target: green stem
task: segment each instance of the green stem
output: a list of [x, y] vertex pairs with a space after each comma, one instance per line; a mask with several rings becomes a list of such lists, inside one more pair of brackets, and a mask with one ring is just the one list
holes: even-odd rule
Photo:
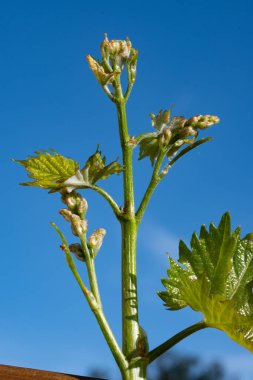
[[136, 228], [135, 224], [128, 221], [122, 222], [122, 324], [123, 346], [123, 352], [128, 358], [132, 358], [132, 356], [136, 350], [136, 344], [139, 333], [138, 314], [137, 286], [136, 267]]
[[128, 85], [127, 89], [124, 96], [125, 100], [126, 103], [130, 95], [134, 84], [133, 82], [129, 82]]
[[147, 367], [147, 363], [146, 361], [143, 361], [139, 362], [137, 367], [132, 367], [130, 366], [124, 373], [122, 379], [125, 380], [145, 380], [147, 379], [146, 374]]
[[80, 236], [80, 239], [84, 253], [85, 257], [85, 262], [87, 269], [91, 290], [100, 308], [101, 307], [102, 308], [101, 298], [100, 295], [97, 278], [96, 274], [95, 267], [94, 259], [91, 257], [90, 252], [87, 245], [86, 238], [85, 236]]
[[161, 355], [185, 338], [194, 333], [198, 331], [207, 327], [209, 326], [203, 321], [201, 321], [183, 330], [166, 341], [148, 353], [148, 362], [149, 364], [159, 357]]
[[107, 85], [101, 87], [103, 88], [103, 89], [106, 94], [112, 102], [115, 102], [115, 98], [114, 96], [110, 91]]
[[74, 276], [86, 299], [90, 307], [96, 318], [102, 332], [106, 341], [123, 376], [128, 366], [128, 363], [114, 336], [114, 335], [106, 319], [102, 309], [92, 293], [84, 284], [77, 270], [73, 259], [67, 242], [65, 237], [59, 229], [54, 223], [51, 224], [59, 235], [62, 241], [62, 249], [64, 250], [67, 262]]
[[155, 132], [146, 133], [148, 132], [144, 133], [143, 133], [135, 137], [135, 142], [137, 146], [144, 138], [154, 138], [159, 134]]
[[[124, 204], [123, 217], [121, 218], [122, 236], [122, 329], [123, 351], [126, 356], [130, 358], [136, 351], [136, 343], [139, 335], [138, 312], [137, 287], [136, 268], [136, 239], [137, 233], [135, 215], [134, 189], [133, 180], [132, 146], [128, 144], [129, 138], [127, 123], [125, 101], [123, 95], [119, 76], [115, 82], [115, 90], [117, 101], [117, 109], [119, 129], [120, 139], [122, 149], [124, 172], [123, 170], [124, 194]], [[135, 369], [129, 373], [134, 376]]]
[[116, 217], [118, 218], [121, 216], [121, 212], [116, 202], [109, 193], [108, 193], [102, 188], [96, 185], [86, 184], [88, 183], [80, 180], [76, 180], [78, 181], [72, 180], [74, 181], [69, 181], [67, 186], [73, 187], [77, 189], [88, 189], [96, 191], [99, 194], [106, 200], [112, 209]]
[[165, 156], [165, 152], [161, 151], [158, 156], [156, 161], [151, 179], [143, 198], [138, 209], [136, 213], [136, 220], [139, 226], [146, 209], [152, 195], [156, 187], [163, 177], [159, 175], [159, 172], [164, 158]]
[[202, 138], [193, 143], [185, 148], [175, 156], [175, 158], [170, 161], [169, 166], [172, 167], [178, 159], [179, 159], [183, 156], [190, 151], [194, 149], [200, 145], [212, 140], [214, 139], [212, 137], [208, 137], [206, 138]]

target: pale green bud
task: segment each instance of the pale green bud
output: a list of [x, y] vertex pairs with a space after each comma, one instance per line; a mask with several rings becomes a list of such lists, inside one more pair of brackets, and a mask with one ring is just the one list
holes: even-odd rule
[[91, 248], [93, 256], [96, 256], [98, 252], [101, 247], [104, 237], [106, 233], [106, 230], [102, 228], [98, 228], [100, 229], [95, 230], [90, 236], [88, 240], [89, 247]]
[[131, 51], [131, 44], [130, 40], [108, 40], [107, 35], [105, 35], [105, 38], [101, 45], [101, 52], [102, 56], [105, 60], [109, 59], [114, 70], [117, 70], [122, 71], [124, 65], [127, 61], [130, 55]]
[[64, 193], [61, 198], [62, 202], [67, 205], [69, 210], [74, 211], [76, 207], [77, 203], [77, 199], [78, 195], [75, 191], [70, 192], [72, 193]]
[[62, 195], [62, 201], [67, 205], [69, 210], [74, 214], [76, 214], [80, 216], [83, 219], [86, 213], [88, 208], [88, 204], [85, 198], [82, 197], [81, 194], [78, 193], [74, 191], [70, 192], [72, 193], [67, 193]]
[[183, 138], [189, 136], [195, 136], [197, 135], [197, 131], [192, 127], [185, 127], [181, 130], [180, 135], [180, 137]]
[[108, 60], [109, 58], [109, 46], [108, 48], [109, 41], [107, 35], [107, 33], [104, 34], [105, 37], [103, 41], [100, 46], [101, 55], [103, 59]]
[[170, 129], [169, 128], [165, 128], [161, 134], [159, 136], [159, 145], [160, 147], [164, 147], [168, 146], [169, 143], [171, 139], [172, 135], [172, 133]]
[[85, 257], [84, 252], [81, 245], [78, 243], [74, 243], [69, 246], [70, 251], [74, 254], [77, 259], [84, 262], [85, 261]]
[[60, 209], [59, 212], [63, 217], [66, 221], [71, 222], [72, 220], [73, 215], [71, 211], [67, 209]]
[[87, 220], [83, 220], [77, 215], [73, 215], [71, 221], [71, 227], [74, 234], [74, 235], [79, 236], [86, 234], [88, 228], [88, 224]]
[[85, 234], [88, 228], [88, 225], [87, 220], [82, 220], [78, 215], [74, 214], [69, 210], [65, 209], [61, 209], [59, 212], [63, 217], [65, 220], [71, 223], [71, 227], [72, 231], [75, 236], [79, 236]]
[[191, 118], [185, 123], [185, 126], [190, 126], [194, 128], [205, 129], [209, 127], [214, 124], [217, 124], [220, 120], [217, 116], [213, 115], [196, 115]]
[[83, 219], [86, 214], [88, 208], [88, 204], [86, 199], [81, 197], [79, 200], [79, 202], [77, 208], [77, 212], [79, 216]]
[[178, 140], [175, 142], [174, 147], [178, 148], [182, 146], [184, 144], [184, 140], [180, 140], [182, 139]]
[[135, 49], [131, 48], [131, 53], [129, 58], [127, 61], [127, 68], [128, 78], [129, 82], [133, 84], [135, 82], [136, 76], [137, 67], [138, 51]]

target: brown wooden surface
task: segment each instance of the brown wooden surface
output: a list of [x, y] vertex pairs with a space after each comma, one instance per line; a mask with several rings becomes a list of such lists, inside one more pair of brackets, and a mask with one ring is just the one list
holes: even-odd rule
[[27, 368], [10, 366], [6, 365], [0, 365], [0, 379], [3, 380], [103, 380], [101, 379], [81, 376], [75, 375], [67, 374], [37, 370]]

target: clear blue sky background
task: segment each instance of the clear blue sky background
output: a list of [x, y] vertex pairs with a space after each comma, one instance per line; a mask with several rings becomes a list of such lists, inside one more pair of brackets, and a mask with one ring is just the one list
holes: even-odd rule
[[[166, 311], [154, 291], [161, 289], [160, 278], [165, 275], [167, 264], [166, 251], [176, 255], [179, 237], [189, 241], [190, 234], [203, 223], [218, 222], [223, 212], [230, 209], [234, 226], [241, 224], [245, 233], [253, 230], [252, 174], [253, 152], [252, 104], [253, 64], [252, 44], [253, 30], [252, 17], [253, 5], [250, 0], [176, 1], [69, 1], [63, 0], [13, 1], [0, 2], [1, 52], [1, 100], [1, 203], [0, 334], [0, 362], [7, 364], [84, 374], [92, 367], [102, 367], [117, 373], [109, 351], [59, 249], [59, 239], [48, 223], [55, 220], [72, 239], [67, 226], [57, 213], [61, 206], [58, 195], [49, 195], [44, 190], [19, 187], [18, 183], [26, 180], [25, 171], [10, 161], [11, 157], [24, 158], [38, 149], [51, 147], [83, 164], [98, 144], [111, 161], [120, 155], [115, 109], [98, 85], [85, 60], [85, 54], [99, 55], [99, 45], [106, 30], [110, 38], [121, 39], [128, 35], [139, 52], [138, 79], [128, 104], [129, 127], [132, 135], [151, 130], [148, 112], [157, 112], [174, 104], [173, 115], [218, 114], [222, 122], [208, 131], [216, 139], [183, 158], [173, 169], [155, 193], [140, 230], [138, 263], [141, 323], [149, 334], [151, 348], [160, 343], [174, 333], [200, 319], [199, 315], [187, 309], [176, 313]], [[86, 192], [89, 203], [88, 219], [90, 231], [103, 226], [108, 231], [103, 248], [96, 260], [105, 311], [116, 335], [120, 340], [120, 246], [119, 227], [107, 205], [96, 195]], [[216, 331], [202, 331], [179, 345], [178, 350], [201, 355], [205, 360], [218, 359], [224, 362], [231, 372], [240, 373], [243, 380], [252, 379], [253, 359], [251, 354], [228, 339], [223, 333]], [[136, 150], [136, 197], [139, 202], [151, 174], [151, 166], [147, 159], [138, 163]], [[116, 176], [104, 184], [121, 204], [121, 178]], [[79, 266], [81, 273], [86, 277], [83, 267]]]

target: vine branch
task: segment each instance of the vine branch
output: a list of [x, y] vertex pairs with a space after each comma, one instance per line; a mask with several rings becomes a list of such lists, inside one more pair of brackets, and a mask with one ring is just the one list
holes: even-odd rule
[[66, 238], [60, 230], [55, 223], [50, 223], [59, 235], [62, 241], [61, 247], [65, 253], [67, 262], [74, 276], [86, 299], [89, 305], [97, 320], [101, 330], [110, 349], [119, 367], [122, 372], [128, 367], [128, 363], [116, 340], [112, 331], [106, 319], [101, 307], [97, 301], [95, 296], [84, 284], [77, 270], [69, 248]]
[[102, 304], [99, 290], [95, 266], [94, 258], [91, 257], [89, 249], [87, 245], [86, 238], [85, 236], [80, 236], [80, 239], [82, 247], [84, 252], [85, 258], [85, 262], [87, 269], [91, 290], [100, 308], [101, 307], [102, 309]]
[[163, 177], [159, 175], [159, 172], [164, 158], [166, 153], [162, 151], [161, 151], [158, 156], [156, 161], [151, 179], [143, 198], [138, 209], [136, 213], [136, 220], [139, 225], [141, 221], [149, 202], [152, 195], [156, 187]]
[[200, 330], [208, 327], [208, 325], [203, 321], [202, 321], [192, 325], [178, 333], [157, 347], [148, 353], [148, 361], [149, 365], [152, 362], [182, 340], [194, 333]]

